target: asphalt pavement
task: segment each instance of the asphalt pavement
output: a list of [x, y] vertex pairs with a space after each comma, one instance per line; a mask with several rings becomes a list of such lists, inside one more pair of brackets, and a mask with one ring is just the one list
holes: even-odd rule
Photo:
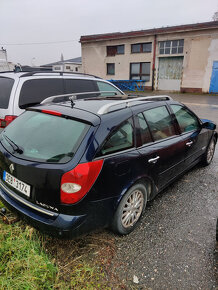
[[[115, 237], [117, 248], [116, 255], [113, 261], [114, 272], [128, 289], [216, 289], [218, 276], [217, 270], [218, 252], [218, 246], [215, 239], [216, 224], [216, 220], [218, 216], [218, 147], [215, 153], [214, 159], [210, 166], [206, 167], [196, 166], [177, 181], [175, 182], [148, 204], [147, 208], [138, 228], [128, 236], [119, 237]], [[202, 95], [174, 94], [169, 94], [175, 99], [184, 103], [201, 117], [213, 120], [218, 124], [218, 96]]]

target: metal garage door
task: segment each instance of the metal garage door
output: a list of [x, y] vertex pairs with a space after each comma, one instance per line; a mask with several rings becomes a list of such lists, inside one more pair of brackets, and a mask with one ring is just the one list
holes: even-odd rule
[[158, 89], [161, 90], [170, 90], [179, 91], [181, 82], [182, 75], [183, 57], [164, 57], [159, 59], [158, 82]]
[[214, 61], [213, 64], [212, 74], [211, 79], [209, 92], [212, 93], [218, 93], [218, 61]]

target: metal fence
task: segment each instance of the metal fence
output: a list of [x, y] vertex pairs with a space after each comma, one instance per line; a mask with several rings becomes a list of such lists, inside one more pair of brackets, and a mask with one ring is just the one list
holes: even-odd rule
[[144, 91], [145, 87], [145, 81], [141, 80], [107, 80], [117, 86], [120, 89], [124, 91]]

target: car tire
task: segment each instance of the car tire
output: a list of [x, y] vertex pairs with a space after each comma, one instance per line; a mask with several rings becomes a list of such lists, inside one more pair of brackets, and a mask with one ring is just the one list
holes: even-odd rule
[[214, 155], [215, 149], [216, 141], [214, 137], [212, 137], [209, 144], [208, 145], [206, 151], [203, 156], [202, 160], [202, 164], [205, 166], [208, 166], [212, 161]]
[[139, 221], [143, 213], [146, 206], [147, 200], [147, 192], [146, 188], [143, 184], [139, 183], [137, 183], [129, 189], [123, 197], [119, 204], [117, 209], [114, 215], [111, 227], [113, 231], [121, 235], [126, 235], [133, 231], [138, 224]]

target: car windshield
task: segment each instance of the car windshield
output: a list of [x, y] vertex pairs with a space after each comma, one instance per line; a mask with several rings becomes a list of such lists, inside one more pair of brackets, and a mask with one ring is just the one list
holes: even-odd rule
[[71, 160], [79, 146], [85, 135], [91, 126], [82, 122], [53, 115], [32, 111], [27, 111], [21, 115], [1, 133], [1, 142], [7, 151], [20, 158], [35, 161], [53, 163], [65, 163]]
[[11, 92], [14, 82], [14, 80], [10, 78], [2, 77], [0, 77], [0, 108], [5, 109], [9, 108], [8, 107]]

